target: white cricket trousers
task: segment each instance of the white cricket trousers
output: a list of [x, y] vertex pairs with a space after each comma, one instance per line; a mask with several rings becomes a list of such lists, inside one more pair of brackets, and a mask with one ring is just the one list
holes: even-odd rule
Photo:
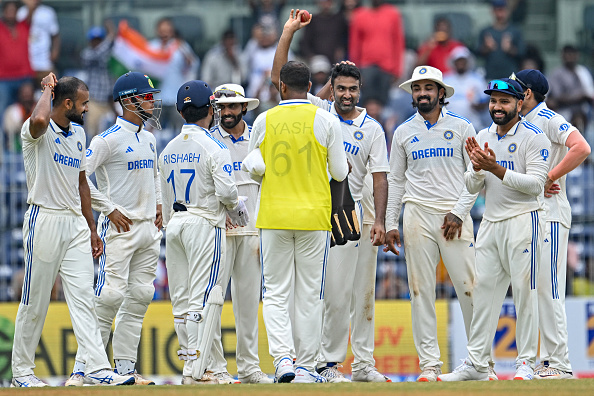
[[15, 326], [15, 334], [12, 355], [12, 366], [13, 378], [33, 374], [35, 353], [40, 339], [50, 300], [51, 291], [58, 273], [61, 278], [73, 328], [78, 344], [88, 350], [86, 374], [110, 367], [101, 338], [97, 318], [93, 306], [93, 290], [94, 268], [91, 250], [90, 232], [84, 217], [67, 210], [53, 210], [31, 205], [25, 215], [23, 225], [23, 237], [25, 264], [25, 275], [22, 292], [22, 297], [18, 310]]
[[111, 328], [115, 317], [115, 326], [112, 343], [113, 349], [113, 356], [115, 360], [129, 360], [136, 363], [138, 346], [140, 339], [143, 320], [149, 305], [154, 295], [154, 282], [160, 250], [161, 233], [154, 224], [154, 219], [134, 220], [128, 232], [118, 232], [116, 228], [107, 217], [101, 216], [98, 221], [100, 225], [100, 236], [104, 244], [104, 251], [99, 260], [99, 270], [97, 284], [95, 288], [95, 308], [98, 317], [103, 343], [107, 345]]
[[408, 201], [405, 206], [403, 220], [404, 244], [411, 303], [413, 338], [419, 358], [420, 369], [427, 367], [440, 367], [444, 364], [440, 359], [440, 352], [437, 335], [437, 323], [435, 307], [436, 269], [441, 257], [455, 289], [461, 307], [467, 335], [468, 335], [473, 311], [473, 291], [475, 276], [475, 254], [472, 218], [468, 214], [463, 222], [461, 237], [448, 241], [444, 237], [442, 227], [446, 213], [428, 212], [426, 208]]
[[[214, 286], [220, 284], [222, 269], [224, 265], [226, 244], [225, 230], [209, 223], [205, 218], [186, 212], [176, 212], [168, 223], [166, 231], [166, 262], [172, 311], [175, 319], [174, 323], [182, 354], [188, 349], [198, 350], [198, 323], [187, 319], [188, 313], [202, 313], [209, 295]], [[191, 376], [194, 360], [185, 360], [183, 371], [183, 376]], [[207, 320], [203, 319], [202, 324]]]
[[476, 256], [476, 285], [474, 289], [474, 309], [468, 345], [469, 358], [478, 371], [486, 372], [493, 342], [503, 302], [511, 281], [514, 303], [516, 311], [516, 342], [518, 354], [516, 364], [526, 363], [534, 368], [538, 345], [538, 310], [537, 275], [541, 253], [540, 239], [544, 229], [544, 221], [540, 220], [542, 212], [534, 211], [497, 222], [482, 220], [477, 237]]
[[[226, 257], [222, 282], [224, 292], [231, 280], [231, 292], [237, 342], [236, 347], [236, 360], [239, 379], [244, 378], [259, 370], [258, 343], [258, 314], [261, 286], [261, 267], [259, 257], [259, 240], [258, 236], [247, 235], [243, 236], [226, 236]], [[227, 371], [227, 364], [224, 354], [221, 336], [221, 329], [220, 324], [216, 330], [213, 346], [213, 365], [212, 372], [217, 373]]]
[[[303, 367], [308, 370], [313, 371], [320, 344], [325, 274], [328, 252], [330, 248], [330, 233], [326, 231], [317, 231], [262, 229], [260, 233], [261, 255], [263, 270], [263, 314], [269, 342], [269, 350], [276, 367], [283, 358], [296, 359], [296, 366]], [[289, 309], [289, 301], [291, 293], [294, 298], [294, 315], [290, 316]]]
[[549, 366], [565, 371], [571, 372], [572, 368], [569, 360], [567, 323], [565, 306], [567, 260], [567, 253], [569, 233], [570, 229], [557, 222], [546, 222], [546, 226], [540, 268], [538, 278], [538, 300], [540, 341], [540, 361], [549, 361]]

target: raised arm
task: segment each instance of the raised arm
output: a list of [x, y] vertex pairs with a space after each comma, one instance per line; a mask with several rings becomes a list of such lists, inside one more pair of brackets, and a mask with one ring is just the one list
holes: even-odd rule
[[43, 92], [32, 113], [30, 119], [29, 130], [33, 138], [37, 139], [45, 133], [49, 125], [52, 105], [53, 91], [58, 82], [56, 77], [51, 71], [47, 76], [42, 79], [41, 83]]

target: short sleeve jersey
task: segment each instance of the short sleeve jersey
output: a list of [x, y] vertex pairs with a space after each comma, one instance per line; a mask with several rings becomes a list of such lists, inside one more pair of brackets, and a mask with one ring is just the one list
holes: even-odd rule
[[30, 118], [25, 121], [21, 130], [21, 136], [23, 143], [23, 151], [24, 163], [27, 180], [28, 194], [27, 203], [37, 205], [44, 208], [60, 210], [68, 209], [78, 214], [82, 214], [79, 190], [79, 173], [85, 170], [85, 152], [86, 138], [84, 130], [79, 124], [70, 123], [68, 132], [63, 132], [61, 128], [51, 119], [45, 134], [36, 139], [32, 137], [29, 129], [30, 123]]

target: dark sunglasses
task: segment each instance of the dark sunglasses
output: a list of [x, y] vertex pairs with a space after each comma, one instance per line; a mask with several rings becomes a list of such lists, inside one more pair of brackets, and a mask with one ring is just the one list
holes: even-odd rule
[[224, 96], [228, 98], [233, 97], [244, 97], [241, 93], [228, 89], [221, 89], [214, 92], [215, 99], [216, 98], [220, 98]]

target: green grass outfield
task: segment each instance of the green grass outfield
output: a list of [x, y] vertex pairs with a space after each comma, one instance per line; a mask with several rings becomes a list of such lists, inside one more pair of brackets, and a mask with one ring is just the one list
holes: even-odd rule
[[413, 383], [415, 382], [374, 384], [364, 383], [338, 384], [299, 384], [237, 385], [171, 386], [173, 385], [135, 387], [137, 386], [71, 388], [57, 387], [38, 389], [0, 389], [0, 394], [23, 395], [128, 395], [132, 396], [191, 395], [209, 396], [234, 395], [275, 396], [281, 394], [294, 396], [299, 395], [389, 395], [393, 396], [420, 395], [431, 395], [458, 396], [462, 395], [501, 396], [507, 395], [518, 396], [536, 395], [541, 396], [551, 395], [555, 396], [568, 395], [576, 396], [587, 395], [594, 395], [594, 379], [581, 379], [577, 380], [544, 380], [522, 381], [477, 382], [433, 383]]

